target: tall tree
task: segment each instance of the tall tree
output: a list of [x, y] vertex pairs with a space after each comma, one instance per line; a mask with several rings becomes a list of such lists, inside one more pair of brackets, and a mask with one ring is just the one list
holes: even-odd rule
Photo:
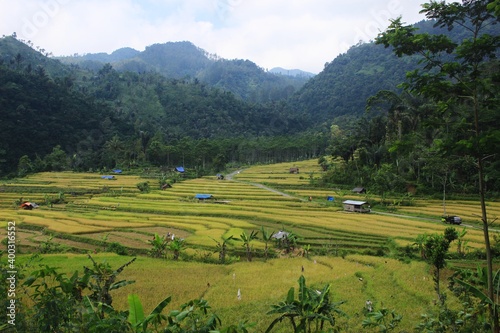
[[[435, 20], [435, 27], [446, 28], [451, 31], [457, 26], [463, 27], [469, 34], [457, 42], [444, 35], [439, 34], [433, 35], [416, 33], [416, 28], [403, 25], [401, 18], [393, 19], [388, 29], [376, 38], [377, 43], [392, 47], [396, 55], [420, 55], [423, 68], [412, 71], [407, 74], [407, 82], [403, 85], [406, 89], [433, 99], [437, 102], [443, 115], [456, 113], [464, 110], [461, 132], [461, 136], [450, 149], [476, 158], [479, 182], [478, 190], [480, 197], [488, 273], [488, 295], [492, 300], [494, 296], [492, 254], [490, 244], [488, 215], [485, 202], [486, 184], [485, 164], [489, 156], [496, 153], [495, 148], [500, 141], [500, 130], [496, 124], [499, 102], [498, 97], [500, 90], [497, 71], [491, 69], [491, 63], [496, 57], [500, 44], [500, 35], [487, 33], [490, 26], [499, 22], [498, 12], [492, 13], [488, 11], [488, 4], [492, 10], [498, 2], [489, 0], [463, 0], [461, 4], [457, 2], [431, 1], [422, 5], [424, 13], [428, 19]], [[490, 305], [493, 332], [500, 332], [497, 309]]]

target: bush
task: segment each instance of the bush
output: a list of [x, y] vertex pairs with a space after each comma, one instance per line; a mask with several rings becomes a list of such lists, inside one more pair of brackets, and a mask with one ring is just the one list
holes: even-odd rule
[[122, 245], [116, 242], [112, 242], [106, 247], [107, 252], [113, 252], [119, 255], [128, 255], [128, 252], [126, 248]]
[[140, 191], [145, 193], [149, 193], [150, 191], [150, 189], [149, 182], [143, 182], [136, 184], [136, 185], [139, 190]]

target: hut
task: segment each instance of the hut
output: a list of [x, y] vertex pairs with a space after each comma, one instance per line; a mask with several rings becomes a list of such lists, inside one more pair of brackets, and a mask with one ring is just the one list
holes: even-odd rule
[[344, 201], [343, 202], [343, 206], [345, 211], [353, 212], [368, 213], [371, 211], [369, 204], [365, 201], [346, 200]]
[[20, 205], [20, 208], [22, 208], [26, 210], [31, 210], [35, 208], [38, 208], [38, 205], [35, 203], [27, 202], [25, 202]]
[[110, 180], [114, 180], [116, 179], [114, 175], [105, 175], [100, 177], [103, 179]]
[[197, 199], [200, 201], [204, 201], [210, 199], [214, 199], [213, 195], [209, 194], [196, 194], [195, 197]]
[[299, 172], [299, 168], [297, 167], [292, 167], [289, 169], [289, 173], [294, 174], [298, 174]]
[[353, 193], [362, 194], [366, 193], [366, 189], [363, 187], [357, 187], [352, 190]]

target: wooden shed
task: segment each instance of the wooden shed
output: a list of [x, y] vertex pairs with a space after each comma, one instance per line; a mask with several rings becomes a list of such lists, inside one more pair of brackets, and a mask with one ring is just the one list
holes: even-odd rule
[[366, 189], [363, 187], [357, 187], [352, 190], [353, 193], [362, 194], [366, 193]]
[[346, 200], [344, 201], [343, 202], [343, 206], [345, 211], [353, 212], [368, 213], [371, 211], [369, 204], [365, 201]]

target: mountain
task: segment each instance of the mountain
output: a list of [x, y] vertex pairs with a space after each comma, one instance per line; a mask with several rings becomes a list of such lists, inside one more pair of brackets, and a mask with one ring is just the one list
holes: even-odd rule
[[118, 50], [109, 55], [105, 53], [91, 54], [80, 56], [62, 57], [58, 59], [65, 64], [74, 64], [88, 70], [97, 71], [106, 63], [110, 63], [115, 69], [121, 72], [129, 71], [138, 73], [154, 71], [168, 78], [181, 79], [195, 79], [226, 91], [232, 92], [241, 99], [259, 103], [286, 99], [303, 86], [308, 80], [312, 74], [297, 70], [293, 72], [301, 75], [281, 75], [271, 72], [267, 72], [249, 60], [235, 59], [231, 60], [220, 58], [211, 54], [189, 42], [170, 42], [148, 46], [145, 50], [141, 52], [128, 48]]
[[[37, 157], [50, 155], [52, 150], [58, 146], [70, 156], [74, 156], [71, 163], [83, 171], [104, 164], [111, 165], [115, 163], [106, 150], [110, 141], [120, 141], [122, 149], [135, 150], [127, 156], [134, 159], [146, 157], [149, 140], [155, 135], [161, 136], [161, 144], [183, 144], [188, 140], [223, 140], [230, 138], [244, 137], [246, 141], [261, 136], [280, 136], [304, 131], [308, 126], [291, 113], [283, 102], [263, 104], [246, 102], [231, 93], [194, 79], [168, 78], [154, 71], [139, 73], [129, 71], [119, 72], [109, 64], [104, 64], [96, 71], [84, 69], [75, 64], [65, 65], [60, 60], [51, 59], [14, 38], [0, 38], [0, 175], [15, 171], [21, 157], [26, 156], [32, 160], [38, 160], [36, 170], [48, 170]], [[240, 66], [254, 69], [252, 62], [243, 62]], [[252, 76], [236, 75], [236, 79], [244, 80]], [[190, 150], [195, 161], [194, 148], [182, 148]], [[186, 153], [177, 153], [183, 157]]]
[[290, 100], [290, 105], [297, 110], [301, 110], [315, 123], [331, 122], [335, 118], [347, 116], [352, 117], [360, 117], [365, 111], [366, 101], [369, 97], [374, 95], [380, 90], [396, 90], [397, 85], [404, 81], [406, 72], [417, 65], [417, 59], [399, 58], [392, 53], [392, 51], [374, 43], [367, 43], [352, 47], [345, 53], [340, 55], [327, 65], [322, 72], [309, 80]]
[[[302, 112], [309, 122], [314, 125], [329, 124], [340, 119], [349, 118], [357, 118], [365, 114], [366, 100], [381, 90], [400, 91], [397, 87], [405, 81], [407, 72], [421, 67], [418, 56], [400, 58], [393, 54], [392, 49], [370, 42], [352, 46], [348, 51], [338, 56], [325, 66], [324, 70], [309, 80], [289, 101], [289, 105], [298, 113]], [[461, 41], [467, 36], [466, 28], [456, 27], [452, 32], [445, 28], [434, 27], [434, 20], [425, 20], [412, 25], [421, 33], [448, 35], [452, 40]], [[500, 35], [500, 24], [491, 24], [483, 32], [494, 36]], [[446, 57], [450, 55], [442, 55]]]
[[268, 71], [271, 73], [295, 77], [301, 77], [310, 78], [316, 75], [312, 73], [300, 70], [301, 69], [286, 69], [279, 67], [275, 67]]

